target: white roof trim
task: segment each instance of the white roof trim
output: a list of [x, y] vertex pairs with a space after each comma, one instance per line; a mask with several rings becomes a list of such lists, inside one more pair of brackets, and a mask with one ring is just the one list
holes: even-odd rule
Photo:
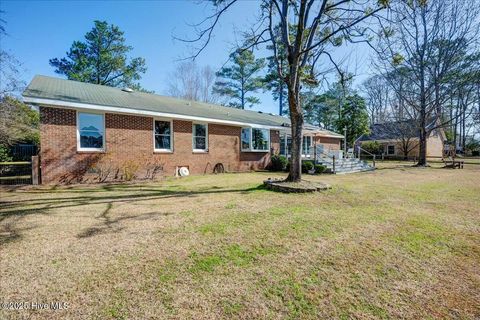
[[329, 135], [321, 134], [323, 133], [319, 133], [317, 134], [321, 137], [327, 137], [331, 138], [344, 139], [344, 136]]
[[[319, 130], [312, 130], [304, 129], [302, 132], [303, 135], [308, 136], [315, 136], [331, 138], [344, 139], [344, 136], [342, 135], [336, 135], [325, 133], [325, 131]], [[291, 134], [291, 128], [289, 127], [282, 127], [282, 129], [278, 130], [282, 133]]]
[[137, 115], [143, 115], [176, 119], [199, 121], [213, 123], [226, 124], [234, 126], [244, 126], [269, 129], [286, 129], [282, 126], [273, 126], [250, 123], [226, 120], [217, 119], [193, 116], [175, 114], [171, 113], [158, 112], [126, 108], [107, 106], [82, 103], [70, 102], [59, 100], [40, 98], [36, 98], [25, 96], [23, 100], [28, 103], [66, 108], [86, 110], [98, 110], [107, 112]]

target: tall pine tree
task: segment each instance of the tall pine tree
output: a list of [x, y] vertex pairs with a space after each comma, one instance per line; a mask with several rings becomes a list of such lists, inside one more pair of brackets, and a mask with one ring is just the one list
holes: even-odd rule
[[263, 78], [259, 74], [265, 66], [265, 59], [256, 59], [253, 53], [249, 50], [238, 50], [230, 55], [231, 64], [222, 68], [216, 75], [221, 79], [216, 81], [213, 90], [216, 93], [231, 98], [227, 106], [243, 109], [247, 106], [251, 108], [253, 106], [260, 103], [260, 100], [256, 97], [248, 94], [254, 93], [264, 86]]
[[143, 90], [136, 81], [140, 80], [141, 76], [146, 70], [145, 62], [144, 58], [137, 57], [129, 60], [127, 55], [133, 48], [125, 44], [124, 32], [120, 30], [117, 26], [110, 25], [105, 21], [94, 21], [94, 27], [85, 36], [85, 41], [74, 41], [66, 57], [50, 59], [50, 65], [54, 67], [56, 73], [64, 75], [69, 79], [73, 80], [116, 87], [131, 87], [139, 90]]

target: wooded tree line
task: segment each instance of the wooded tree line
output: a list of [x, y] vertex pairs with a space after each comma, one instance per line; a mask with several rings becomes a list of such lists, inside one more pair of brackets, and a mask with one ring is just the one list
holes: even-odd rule
[[[292, 163], [289, 180], [294, 181], [300, 179], [301, 142], [304, 120], [341, 133], [346, 129], [348, 143], [352, 144], [355, 138], [368, 131], [368, 123], [391, 120], [413, 119], [418, 125], [421, 155], [418, 165], [425, 165], [426, 136], [439, 127], [447, 128], [452, 139], [465, 147], [470, 132], [478, 127], [480, 86], [478, 41], [479, 15], [475, 0], [448, 1], [400, 0], [368, 0], [360, 2], [351, 0], [326, 1], [300, 0], [266, 0], [259, 2], [258, 19], [252, 27], [244, 32], [242, 44], [231, 53], [229, 62], [216, 72], [211, 67], [199, 67], [192, 61], [180, 64], [170, 78], [168, 92], [172, 95], [199, 101], [219, 103], [238, 108], [248, 108], [260, 103], [256, 93], [270, 91], [278, 104], [278, 113], [290, 116], [292, 128]], [[87, 33], [83, 41], [74, 41], [65, 57], [49, 60], [56, 72], [70, 79], [106, 85], [144, 90], [138, 82], [147, 69], [144, 58], [129, 58], [132, 47], [127, 45], [123, 33], [119, 28], [104, 21], [95, 21], [92, 30]], [[344, 71], [342, 64], [334, 54], [335, 49], [346, 43], [368, 43], [374, 54], [372, 69], [378, 73], [365, 82], [359, 90], [352, 89], [352, 75]], [[187, 41], [198, 45], [192, 59], [196, 58], [207, 46], [220, 18], [239, 0], [218, 0], [213, 2], [213, 12], [196, 27], [197, 36]], [[326, 86], [325, 79], [332, 71], [337, 74], [338, 81]], [[15, 60], [2, 52], [2, 62]], [[264, 57], [255, 57], [255, 51], [260, 48]], [[15, 74], [15, 68], [11, 68], [10, 74]], [[19, 86], [12, 80], [12, 87]]]
[[480, 70], [479, 23], [479, 7], [475, 0], [448, 1], [438, 0], [436, 1], [392, 1], [389, 10], [389, 23], [383, 24], [373, 47], [374, 51], [373, 68], [378, 73], [365, 81], [362, 87], [367, 99], [367, 106], [371, 123], [413, 121], [417, 125], [421, 155], [419, 164], [425, 164], [426, 138], [434, 130], [442, 128], [446, 131], [449, 142], [462, 151], [467, 149], [475, 134], [480, 132]]
[[[397, 126], [391, 126], [397, 135], [406, 139], [405, 150], [412, 149], [411, 127], [407, 122], [416, 122], [421, 152], [420, 165], [425, 165], [426, 139], [431, 132], [441, 127], [446, 131], [449, 142], [462, 150], [475, 145], [474, 134], [479, 132], [480, 105], [479, 101], [480, 89], [478, 37], [479, 19], [478, 8], [473, 0], [450, 1], [440, 0], [436, 1], [389, 1], [387, 9], [377, 21], [377, 30], [366, 26], [363, 31], [370, 29], [370, 38], [363, 38], [372, 48], [372, 69], [378, 72], [365, 81], [356, 93], [344, 79], [347, 75], [343, 74], [339, 80], [322, 93], [318, 94], [320, 82], [311, 81], [307, 76], [300, 89], [299, 95], [305, 119], [309, 122], [342, 133], [347, 128], [347, 141], [351, 146], [355, 138], [368, 131], [364, 118], [367, 111], [370, 124], [382, 122], [397, 122]], [[264, 71], [263, 82], [256, 76], [253, 94], [258, 90], [270, 90], [279, 104], [279, 114], [289, 114], [285, 104], [287, 95], [286, 84], [280, 77], [274, 62], [278, 62], [279, 69], [283, 71], [288, 63], [281, 43], [276, 42], [277, 56], [268, 56], [268, 69]], [[231, 91], [232, 82], [224, 91], [212, 88], [233, 98], [246, 92], [239, 89], [240, 93]], [[352, 106], [356, 107], [355, 121], [348, 121], [346, 113]], [[249, 41], [256, 44], [265, 38], [252, 35]], [[336, 44], [349, 40], [354, 42], [353, 37], [339, 37]], [[274, 40], [280, 29], [280, 25], [271, 29]], [[253, 58], [248, 63], [261, 65], [263, 61]], [[341, 68], [332, 60], [338, 74], [342, 73]], [[245, 108], [244, 102], [230, 105]], [[239, 48], [238, 51], [254, 55], [248, 50]], [[275, 45], [269, 44], [266, 48], [273, 51]], [[237, 79], [251, 75], [239, 74]], [[296, 9], [300, 8], [302, 1], [298, 1]], [[288, 31], [290, 36], [294, 37], [294, 31]], [[253, 101], [258, 102], [254, 97], [248, 97]], [[365, 105], [362, 100], [363, 96], [367, 100]], [[247, 41], [243, 48], [249, 47]], [[227, 82], [215, 82], [219, 85]], [[228, 73], [222, 73], [229, 78]], [[255, 72], [261, 71], [256, 67]]]
[[[38, 144], [39, 140], [39, 131], [38, 133], [39, 117], [38, 112], [23, 103], [14, 96], [23, 89], [25, 83], [21, 80], [22, 66], [20, 62], [11, 52], [7, 51], [4, 47], [0, 46], [0, 141], [0, 162], [12, 160], [10, 152], [10, 147], [17, 142], [25, 142]], [[6, 21], [0, 18], [0, 43], [7, 35]]]

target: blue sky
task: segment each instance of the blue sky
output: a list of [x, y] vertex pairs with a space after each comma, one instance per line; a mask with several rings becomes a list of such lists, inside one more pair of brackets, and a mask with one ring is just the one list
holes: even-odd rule
[[[174, 41], [172, 35], [183, 36], [193, 35], [193, 28], [187, 24], [201, 21], [210, 11], [208, 5], [195, 2], [181, 1], [20, 1], [0, 0], [0, 10], [4, 11], [1, 18], [7, 21], [6, 29], [8, 36], [1, 39], [0, 46], [15, 55], [23, 64], [24, 71], [23, 78], [28, 83], [35, 74], [58, 76], [48, 62], [50, 58], [63, 57], [74, 40], [82, 40], [85, 33], [92, 28], [94, 20], [105, 20], [120, 27], [125, 33], [127, 44], [134, 46], [130, 56], [140, 56], [146, 59], [148, 69], [141, 81], [142, 86], [159, 94], [166, 94], [168, 76], [173, 70], [178, 59], [187, 55], [189, 50], [185, 43]], [[240, 40], [239, 30], [244, 30], [256, 19], [253, 13], [258, 11], [258, 1], [252, 0], [240, 2], [224, 16], [215, 32], [213, 40], [197, 60], [199, 65], [210, 65], [216, 70], [226, 62], [236, 40]], [[364, 79], [368, 70], [368, 50], [357, 45], [356, 48], [349, 47], [340, 49], [337, 53], [339, 58], [348, 56], [349, 69], [358, 73], [357, 83]], [[269, 93], [258, 93], [262, 103], [253, 109], [277, 113], [277, 106]]]

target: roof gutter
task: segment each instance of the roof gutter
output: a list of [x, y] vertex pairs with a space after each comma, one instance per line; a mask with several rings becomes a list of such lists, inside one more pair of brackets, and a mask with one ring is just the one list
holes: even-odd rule
[[[328, 133], [322, 130], [316, 130], [306, 129], [304, 128], [302, 132], [303, 135], [307, 135], [308, 136], [313, 135], [317, 135], [320, 137], [333, 138], [340, 139], [344, 139], [344, 137], [343, 135]], [[280, 130], [280, 132], [289, 134], [291, 133], [291, 129], [290, 127], [286, 127], [282, 129], [284, 130]]]
[[65, 101], [52, 99], [38, 98], [26, 96], [22, 96], [25, 103], [30, 103], [36, 105], [42, 105], [60, 107], [70, 109], [92, 110], [134, 115], [143, 115], [157, 117], [161, 117], [185, 120], [189, 120], [213, 123], [224, 124], [235, 126], [244, 126], [268, 129], [283, 130], [285, 127], [242, 122], [194, 116], [183, 115], [177, 114], [142, 110], [109, 106], [99, 105]]

